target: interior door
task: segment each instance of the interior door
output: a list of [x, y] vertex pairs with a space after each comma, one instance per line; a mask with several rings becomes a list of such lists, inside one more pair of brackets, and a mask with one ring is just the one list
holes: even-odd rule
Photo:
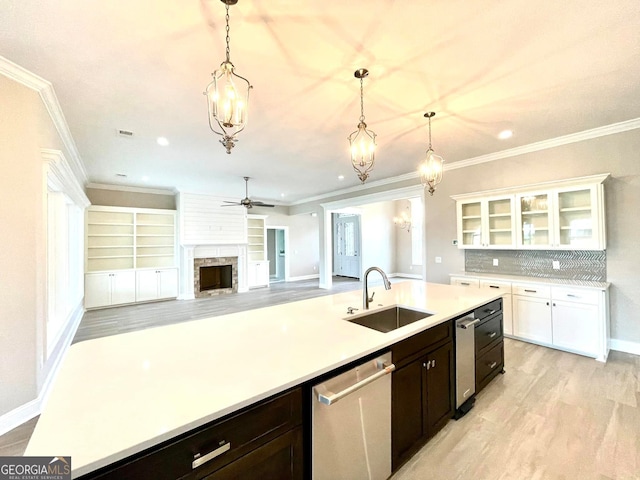
[[361, 267], [360, 246], [360, 215], [343, 215], [339, 214], [334, 217], [334, 273], [340, 276], [360, 278]]

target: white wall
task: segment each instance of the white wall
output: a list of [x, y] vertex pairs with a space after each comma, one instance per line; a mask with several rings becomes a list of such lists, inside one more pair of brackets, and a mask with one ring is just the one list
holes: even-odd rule
[[396, 270], [396, 228], [393, 222], [393, 218], [395, 215], [395, 206], [393, 201], [373, 203], [360, 207], [361, 215], [362, 263], [363, 273], [368, 268], [372, 266], [376, 266], [382, 269], [386, 273], [394, 273]]
[[319, 217], [313, 217], [309, 214], [289, 215], [287, 209], [283, 207], [273, 208], [254, 208], [250, 213], [268, 215], [265, 222], [267, 227], [278, 226], [289, 226], [289, 245], [287, 246], [290, 264], [290, 276], [294, 281], [296, 277], [305, 277], [318, 274], [319, 262]]
[[[47, 275], [47, 179], [53, 191], [64, 195], [63, 205], [74, 205], [70, 198], [79, 199], [80, 210], [88, 201], [65, 158], [70, 158], [39, 92], [0, 74], [0, 97], [2, 101], [0, 116], [0, 221], [3, 233], [0, 237], [0, 277], [2, 281], [0, 292], [0, 433], [38, 413], [42, 395], [54, 374], [72, 334], [74, 322], [78, 321], [82, 312], [82, 286], [83, 263], [72, 253], [59, 277]], [[65, 232], [59, 236], [58, 241], [76, 245], [82, 254], [84, 244], [80, 213], [74, 209], [72, 225], [77, 225], [79, 229], [76, 236], [69, 238], [74, 232]], [[56, 287], [56, 296], [48, 299], [47, 294], [48, 277]], [[70, 186], [64, 182], [70, 177], [72, 182], [70, 191], [58, 188]], [[48, 308], [49, 300], [55, 308]], [[50, 149], [45, 156], [43, 148]], [[51, 321], [47, 330], [47, 319]]]

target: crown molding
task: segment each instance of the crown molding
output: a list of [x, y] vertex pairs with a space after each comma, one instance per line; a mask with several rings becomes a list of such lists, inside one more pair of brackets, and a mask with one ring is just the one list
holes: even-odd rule
[[628, 120], [587, 130], [521, 146], [468, 159], [444, 165], [444, 171], [467, 167], [475, 165], [543, 150], [592, 139], [636, 129], [640, 128], [640, 118]]
[[104, 190], [123, 191], [137, 193], [153, 194], [164, 195], [168, 195], [175, 196], [178, 192], [175, 190], [169, 190], [140, 187], [127, 186], [123, 185], [104, 184], [96, 183], [89, 183], [85, 185], [85, 189], [99, 189]]
[[48, 184], [57, 191], [63, 192], [71, 198], [76, 205], [85, 208], [90, 205], [90, 202], [62, 151], [50, 149], [41, 149], [41, 154], [44, 161], [48, 163]]
[[0, 57], [0, 73], [9, 78], [29, 88], [38, 92], [51, 119], [70, 158], [69, 164], [75, 175], [81, 184], [85, 184], [88, 179], [86, 171], [74, 140], [73, 139], [64, 115], [52, 85], [50, 82], [1, 56]]
[[[552, 148], [564, 145], [624, 132], [640, 128], [640, 118], [633, 119], [587, 130], [505, 150], [454, 162], [444, 164], [443, 169], [445, 171], [468, 167], [480, 164]], [[288, 204], [292, 206], [304, 204], [355, 192], [362, 191], [363, 186], [356, 186], [302, 199]], [[418, 171], [405, 174], [368, 183], [365, 188], [368, 189], [419, 178]]]

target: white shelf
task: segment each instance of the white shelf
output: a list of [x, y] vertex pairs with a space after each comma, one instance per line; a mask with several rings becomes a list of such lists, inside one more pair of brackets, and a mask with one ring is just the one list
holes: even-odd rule
[[491, 218], [504, 217], [511, 217], [511, 213], [501, 213], [499, 214], [489, 214], [490, 219]]
[[559, 210], [561, 213], [566, 212], [585, 212], [590, 213], [591, 211], [592, 210], [590, 206], [585, 206], [587, 207], [572, 207], [562, 208]]
[[536, 210], [534, 211], [521, 211], [522, 215], [548, 215], [550, 211], [546, 210]]
[[463, 220], [474, 219], [481, 219], [481, 216], [479, 215], [477, 215], [472, 216], [463, 216], [462, 218]]

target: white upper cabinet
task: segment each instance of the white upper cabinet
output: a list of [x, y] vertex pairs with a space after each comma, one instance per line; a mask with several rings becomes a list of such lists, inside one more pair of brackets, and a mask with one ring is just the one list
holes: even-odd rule
[[514, 195], [489, 198], [481, 198], [458, 201], [457, 205], [458, 213], [458, 244], [460, 248], [479, 248], [506, 249], [515, 247], [515, 228]]
[[606, 249], [606, 241], [604, 233], [604, 213], [603, 186], [601, 183], [581, 186], [560, 188], [542, 192], [522, 193], [517, 195], [517, 231], [519, 248], [543, 249], [602, 250]]
[[451, 197], [457, 202], [458, 247], [477, 249], [545, 249], [606, 250], [603, 183], [609, 174], [604, 174], [555, 182], [504, 189], [499, 191], [479, 192]]

